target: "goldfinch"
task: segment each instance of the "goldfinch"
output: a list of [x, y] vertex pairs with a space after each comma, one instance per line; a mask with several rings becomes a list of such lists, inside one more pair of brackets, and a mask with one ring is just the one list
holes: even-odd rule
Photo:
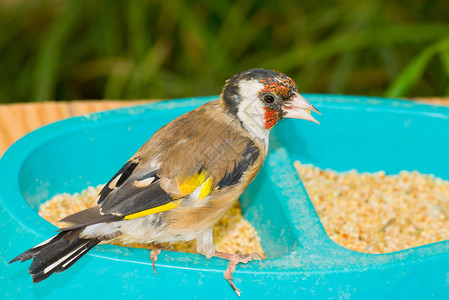
[[[205, 104], [175, 119], [158, 130], [110, 180], [100, 192], [94, 206], [60, 220], [71, 225], [61, 229], [58, 234], [14, 258], [11, 262], [33, 260], [29, 269], [34, 282], [42, 281], [52, 274], [66, 270], [97, 244], [117, 238], [126, 243], [168, 243], [196, 240], [198, 252], [208, 257], [217, 256], [231, 261], [224, 275], [236, 292], [241, 293], [232, 282], [232, 274], [238, 262], [246, 263], [255, 258], [260, 258], [257, 254], [249, 255], [229, 254], [216, 251], [211, 230], [215, 224], [240, 196], [261, 168], [267, 153], [270, 129], [283, 118], [300, 118], [318, 123], [311, 113], [319, 111], [299, 94], [295, 83], [288, 77], [276, 71], [263, 69], [252, 69], [238, 74], [227, 80], [219, 99]], [[161, 248], [156, 248], [151, 251], [153, 267]]]

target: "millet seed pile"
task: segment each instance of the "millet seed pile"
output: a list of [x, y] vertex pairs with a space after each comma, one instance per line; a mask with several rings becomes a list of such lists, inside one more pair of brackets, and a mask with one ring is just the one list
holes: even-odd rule
[[[332, 240], [345, 247], [357, 251], [371, 253], [387, 253], [449, 239], [449, 182], [430, 175], [424, 175], [417, 172], [402, 172], [397, 175], [387, 175], [383, 172], [361, 174], [354, 171], [340, 173], [330, 170], [323, 170], [311, 165], [305, 165], [295, 162], [295, 166], [316, 209], [326, 231]], [[238, 201], [214, 227], [214, 240], [218, 251], [233, 253], [239, 252], [246, 253], [258, 252], [265, 257], [257, 232], [242, 215], [240, 206]], [[90, 187], [79, 194], [59, 194], [40, 206], [39, 213], [42, 217], [58, 227], [66, 225], [56, 221], [68, 215], [90, 207], [93, 203], [101, 187]], [[185, 242], [169, 245], [163, 245], [166, 249], [194, 253], [196, 248], [195, 242]], [[128, 246], [151, 249], [151, 245], [139, 244], [126, 245]], [[112, 241], [113, 244], [121, 245], [119, 241]]]
[[[233, 253], [240, 252], [244, 254], [250, 254], [257, 251], [264, 259], [266, 256], [260, 243], [260, 238], [252, 225], [247, 220], [243, 218], [239, 202], [237, 201], [223, 217], [222, 217], [214, 227], [213, 233], [216, 250], [228, 253]], [[101, 185], [97, 187], [89, 187], [80, 193], [71, 194], [65, 193], [56, 195], [52, 198], [41, 205], [39, 209], [39, 215], [56, 226], [61, 227], [68, 225], [57, 221], [66, 216], [88, 208], [94, 203], [98, 193], [102, 187]], [[196, 253], [196, 244], [193, 240], [192, 242], [182, 242], [170, 245], [166, 244], [162, 245], [164, 249], [183, 252]], [[112, 241], [111, 244], [123, 246], [151, 249], [151, 245], [134, 243], [124, 245], [117, 241]]]
[[371, 253], [387, 253], [449, 239], [449, 182], [430, 175], [424, 175], [417, 172], [402, 172], [397, 175], [387, 175], [383, 172], [361, 174], [354, 171], [340, 173], [330, 170], [323, 170], [311, 165], [305, 165], [295, 162], [295, 166], [317, 211], [325, 230], [332, 240], [345, 247], [357, 251]]

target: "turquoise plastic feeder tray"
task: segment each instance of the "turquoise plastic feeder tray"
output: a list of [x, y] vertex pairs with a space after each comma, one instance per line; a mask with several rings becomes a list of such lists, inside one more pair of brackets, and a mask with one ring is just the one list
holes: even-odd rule
[[[352, 251], [334, 243], [326, 234], [314, 208], [293, 166], [294, 160], [340, 171], [355, 169], [361, 172], [385, 171], [390, 175], [405, 170], [416, 170], [449, 180], [449, 108], [378, 98], [323, 95], [305, 95], [322, 113], [319, 125], [300, 120], [282, 120], [271, 132], [269, 154], [260, 173], [241, 198], [244, 215], [257, 229], [267, 256], [262, 267], [257, 261], [238, 266], [233, 280], [242, 292], [241, 299], [274, 298], [349, 298], [353, 299], [446, 298], [449, 294], [449, 240], [388, 254], [369, 254]], [[28, 273], [29, 262], [8, 265], [8, 261], [20, 253], [52, 236], [57, 228], [40, 217], [37, 213], [40, 204], [54, 195], [63, 192], [73, 193], [106, 182], [156, 130], [176, 117], [216, 97], [207, 97], [159, 102], [63, 120], [32, 132], [13, 145], [4, 155], [0, 162], [0, 218], [1, 299], [155, 299], [188, 298], [209, 299], [238, 297], [222, 277], [228, 261], [216, 258], [208, 259], [201, 255], [163, 251], [157, 262], [158, 276], [153, 273], [148, 250], [107, 245], [97, 246], [66, 272], [54, 275], [42, 282], [33, 284]]]

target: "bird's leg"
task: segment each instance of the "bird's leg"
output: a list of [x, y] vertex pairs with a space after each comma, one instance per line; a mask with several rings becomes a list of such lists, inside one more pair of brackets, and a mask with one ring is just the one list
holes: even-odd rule
[[197, 252], [202, 254], [206, 256], [208, 258], [210, 258], [215, 255], [216, 251], [215, 250], [215, 246], [213, 240], [213, 230], [211, 227], [209, 230], [202, 235], [197, 238], [196, 241], [197, 248]]
[[212, 228], [196, 239], [197, 245], [197, 251], [202, 254], [209, 258], [213, 256], [219, 257], [228, 260], [229, 262], [228, 266], [224, 274], [224, 277], [239, 297], [240, 295], [240, 291], [233, 282], [233, 273], [239, 263], [245, 263], [245, 264], [254, 259], [261, 260], [261, 256], [257, 253], [254, 253], [250, 255], [242, 255], [241, 253], [231, 254], [219, 251], [215, 251], [215, 246], [213, 240], [213, 232]]
[[228, 282], [238, 296], [240, 297], [241, 291], [237, 288], [233, 282], [233, 272], [235, 271], [236, 267], [239, 263], [245, 263], [245, 264], [255, 259], [262, 261], [261, 260], [261, 256], [256, 252], [251, 253], [253, 254], [246, 254], [244, 255], [240, 253], [232, 254], [216, 251], [215, 252], [215, 256], [218, 257], [225, 259], [230, 261], [229, 262], [228, 267], [224, 273], [224, 277]]
[[157, 262], [158, 256], [161, 252], [161, 248], [158, 244], [154, 244], [153, 242], [151, 252], [150, 251], [150, 256], [152, 263], [153, 269], [155, 274], [157, 275], [157, 272], [155, 266], [155, 264], [156, 260]]

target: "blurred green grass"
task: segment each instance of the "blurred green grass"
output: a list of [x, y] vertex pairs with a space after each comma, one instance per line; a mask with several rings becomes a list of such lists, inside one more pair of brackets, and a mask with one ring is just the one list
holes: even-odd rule
[[221, 0], [207, 1], [155, 0], [151, 1], [137, 0], [0, 0], [0, 81], [0, 102], [22, 102], [47, 100], [94, 99], [130, 99], [182, 97], [217, 94], [228, 77], [242, 70], [258, 67], [277, 69], [294, 78], [302, 92], [339, 93], [399, 97], [436, 96], [449, 96], [449, 5], [443, 1], [395, 0], [285, 1], [235, 1]]

